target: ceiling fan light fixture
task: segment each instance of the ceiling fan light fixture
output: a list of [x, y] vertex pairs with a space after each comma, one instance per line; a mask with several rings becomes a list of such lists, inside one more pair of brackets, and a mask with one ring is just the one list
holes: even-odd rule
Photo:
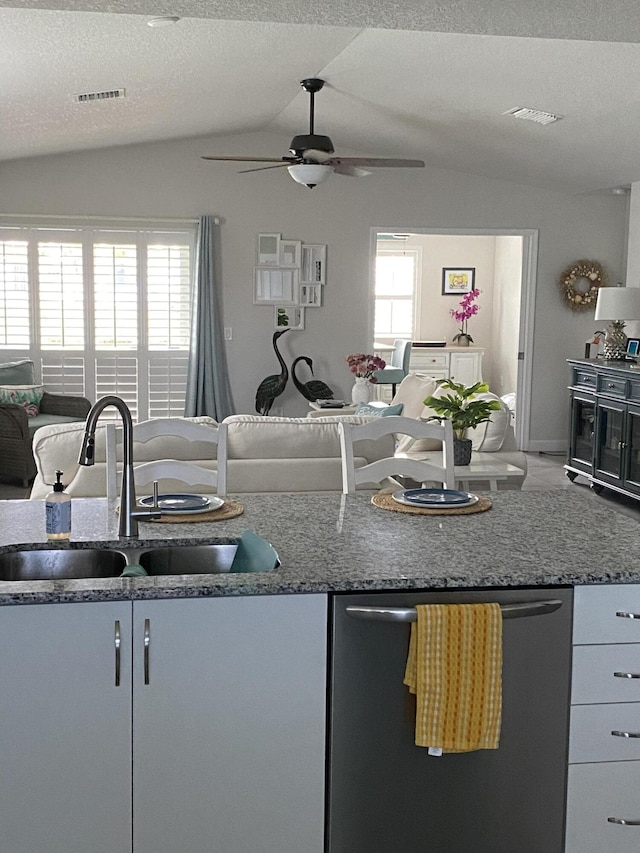
[[294, 164], [287, 167], [288, 172], [295, 181], [308, 187], [312, 188], [326, 180], [334, 170], [332, 166], [317, 164]]

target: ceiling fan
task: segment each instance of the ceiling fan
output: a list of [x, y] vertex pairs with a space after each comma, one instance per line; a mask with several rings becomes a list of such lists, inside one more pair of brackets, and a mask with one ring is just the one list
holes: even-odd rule
[[289, 146], [290, 154], [280, 158], [236, 156], [201, 156], [204, 160], [225, 161], [274, 163], [274, 165], [241, 170], [242, 173], [285, 167], [295, 181], [312, 188], [326, 179], [332, 172], [343, 175], [360, 177], [372, 174], [368, 169], [382, 167], [425, 167], [424, 161], [418, 160], [358, 157], [335, 157], [332, 140], [328, 136], [315, 134], [314, 121], [315, 94], [323, 88], [325, 81], [317, 78], [308, 78], [300, 81], [300, 85], [310, 96], [309, 134], [295, 135]]

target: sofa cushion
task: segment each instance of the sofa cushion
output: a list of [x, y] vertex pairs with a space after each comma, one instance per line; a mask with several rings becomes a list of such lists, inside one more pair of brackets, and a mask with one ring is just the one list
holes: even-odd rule
[[39, 408], [44, 392], [44, 386], [41, 385], [29, 384], [4, 385], [0, 384], [0, 404], [13, 404], [23, 406], [32, 405]]
[[34, 362], [29, 359], [19, 360], [19, 361], [4, 363], [0, 364], [0, 385], [4, 386], [11, 385], [26, 385], [35, 383], [35, 375]]
[[[292, 418], [250, 415], [232, 415], [223, 420], [228, 426], [227, 445], [228, 459], [340, 458], [338, 424], [341, 420], [359, 424], [369, 422], [371, 417], [349, 416], [318, 418]], [[393, 440], [390, 435], [380, 439], [355, 442], [354, 453], [371, 461], [393, 455]]]
[[[473, 450], [488, 452], [496, 452], [502, 449], [510, 423], [511, 416], [508, 406], [500, 399], [501, 409], [492, 412], [490, 421], [480, 424], [476, 428], [468, 430], [468, 436], [472, 441]], [[476, 395], [477, 398], [499, 400], [498, 396], [488, 392]]]
[[424, 408], [424, 399], [435, 392], [437, 385], [436, 380], [432, 377], [421, 376], [410, 373], [405, 377], [397, 388], [396, 392], [391, 402], [392, 405], [403, 403], [403, 416], [415, 418], [420, 418]]
[[84, 422], [74, 417], [59, 415], [43, 414], [41, 413], [29, 419], [28, 424], [28, 428], [31, 439], [34, 437], [36, 430], [46, 426], [74, 423], [81, 423], [84, 431]]

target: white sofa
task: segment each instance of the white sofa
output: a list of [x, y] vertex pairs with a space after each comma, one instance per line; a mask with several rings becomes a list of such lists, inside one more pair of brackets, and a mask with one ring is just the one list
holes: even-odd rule
[[[368, 419], [360, 416], [323, 416], [321, 411], [308, 418], [286, 418], [251, 415], [234, 415], [224, 420], [228, 425], [228, 456], [227, 489], [229, 494], [256, 492], [341, 491], [342, 485], [338, 421], [346, 418], [358, 424]], [[97, 497], [106, 495], [105, 431], [99, 427], [96, 433], [95, 465], [89, 467], [80, 466], [77, 461], [84, 431], [83, 423], [44, 426], [34, 435], [33, 448], [37, 471], [30, 498], [43, 499], [50, 490], [57, 470], [63, 470], [63, 480], [70, 495], [77, 497]], [[510, 480], [499, 487], [520, 488], [526, 475], [526, 455], [516, 450], [508, 409], [505, 405], [488, 425], [482, 425], [473, 433], [474, 453], [491, 453], [496, 460], [508, 462], [521, 469], [523, 477]], [[183, 439], [159, 437], [142, 444], [134, 443], [134, 460], [140, 462], [164, 458], [189, 459], [207, 467], [215, 467], [215, 462], [208, 457], [209, 446], [202, 443], [185, 443]], [[397, 389], [394, 401], [404, 403], [403, 414], [410, 417], [426, 416], [422, 400], [435, 389], [435, 380], [409, 374]], [[387, 436], [376, 441], [357, 442], [355, 463], [359, 466], [393, 453], [393, 439]], [[407, 449], [401, 441], [395, 452], [418, 457], [438, 451], [418, 444]], [[163, 480], [160, 485], [163, 492], [181, 491], [181, 484]], [[189, 489], [207, 493], [208, 487], [195, 485]], [[196, 422], [216, 424], [211, 418], [199, 417]], [[474, 488], [489, 488], [488, 483], [474, 483]]]
[[[342, 482], [337, 418], [305, 419], [266, 417], [255, 415], [235, 415], [224, 420], [228, 425], [227, 449], [228, 453], [227, 490], [229, 494], [271, 491], [286, 492], [340, 490]], [[30, 495], [31, 499], [43, 499], [50, 490], [57, 470], [62, 470], [68, 493], [74, 497], [97, 497], [106, 495], [106, 470], [105, 429], [96, 429], [95, 464], [89, 467], [80, 466], [77, 461], [85, 426], [81, 423], [44, 427], [36, 432], [33, 443], [37, 472]], [[189, 459], [205, 467], [215, 468], [215, 460], [210, 459], [210, 446], [203, 443], [185, 443], [183, 439], [159, 437], [144, 443], [134, 443], [134, 461], [141, 462], [164, 458]], [[378, 440], [359, 442], [356, 449], [358, 466], [393, 454], [393, 439], [389, 436]], [[179, 483], [165, 480], [159, 484], [163, 492], [183, 490]], [[212, 418], [200, 417], [191, 420], [202, 423], [217, 424]], [[211, 489], [201, 484], [189, 489], [205, 493]], [[355, 423], [363, 423], [367, 418], [351, 417]]]

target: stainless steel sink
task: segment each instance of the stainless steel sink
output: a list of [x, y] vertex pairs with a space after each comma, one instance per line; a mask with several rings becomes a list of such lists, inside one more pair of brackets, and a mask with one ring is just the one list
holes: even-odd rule
[[270, 543], [249, 530], [245, 530], [239, 540], [232, 544], [206, 544], [191, 546], [164, 547], [149, 550], [141, 554], [140, 563], [149, 575], [205, 574], [261, 572], [274, 570], [280, 565], [278, 554]]
[[42, 549], [38, 550], [23, 550], [0, 555], [0, 581], [27, 581], [57, 579], [73, 579], [117, 577], [125, 567], [126, 561], [124, 555], [117, 551], [106, 549]]
[[213, 544], [208, 545], [164, 547], [147, 551], [141, 554], [139, 562], [149, 575], [211, 574], [230, 572], [238, 546], [234, 544]]

